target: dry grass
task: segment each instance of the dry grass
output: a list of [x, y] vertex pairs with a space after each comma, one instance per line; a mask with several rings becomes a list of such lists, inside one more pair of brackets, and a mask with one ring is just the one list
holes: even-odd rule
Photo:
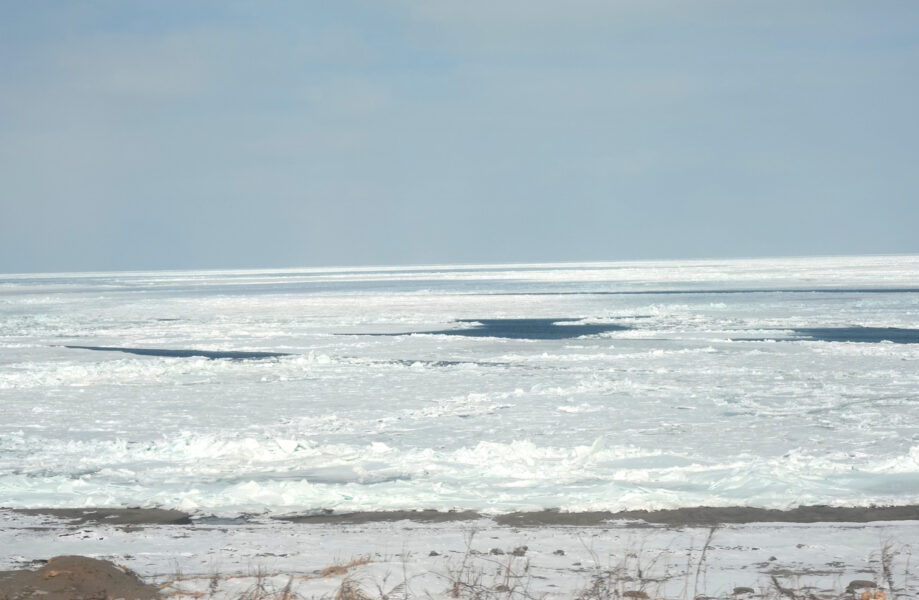
[[532, 580], [529, 574], [529, 560], [525, 558], [526, 548], [521, 547], [506, 555], [480, 555], [471, 548], [476, 531], [472, 530], [466, 534], [466, 551], [459, 561], [447, 561], [446, 572], [442, 577], [447, 583], [446, 595], [451, 598], [469, 600], [539, 600], [529, 591]]
[[344, 564], [334, 564], [319, 571], [319, 576], [324, 578], [329, 577], [342, 576], [347, 575], [350, 569], [368, 564], [372, 562], [369, 556], [364, 556], [355, 558]]
[[[324, 568], [313, 574], [284, 574], [276, 572], [267, 572], [259, 569], [254, 573], [247, 574], [223, 575], [216, 571], [208, 578], [207, 592], [182, 590], [181, 584], [199, 582], [202, 577], [184, 576], [178, 568], [170, 581], [162, 585], [161, 596], [165, 598], [192, 598], [206, 600], [226, 599], [231, 600], [303, 600], [303, 596], [298, 594], [293, 590], [295, 581], [323, 578], [345, 577], [333, 600], [378, 600], [362, 593], [354, 580], [349, 577], [349, 571], [354, 568], [366, 565], [372, 562], [369, 556], [360, 556], [345, 562], [340, 562]], [[255, 579], [239, 596], [229, 598], [221, 590], [221, 585], [225, 582], [245, 579]], [[279, 587], [273, 580], [284, 577], [285, 583]]]

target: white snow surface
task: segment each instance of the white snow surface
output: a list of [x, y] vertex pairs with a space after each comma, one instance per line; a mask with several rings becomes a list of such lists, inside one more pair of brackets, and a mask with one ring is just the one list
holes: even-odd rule
[[[784, 509], [802, 504], [858, 505], [919, 503], [919, 344], [833, 342], [793, 339], [796, 327], [919, 327], [919, 255], [751, 260], [245, 271], [0, 275], [0, 505], [8, 507], [163, 506], [202, 515], [277, 514], [322, 510], [475, 509], [485, 514], [553, 508], [571, 511], [742, 505]], [[458, 319], [578, 319], [580, 324], [616, 324], [629, 329], [566, 339], [517, 339], [421, 333], [475, 327]], [[282, 352], [290, 356], [257, 360], [179, 358], [74, 349], [70, 346]]]

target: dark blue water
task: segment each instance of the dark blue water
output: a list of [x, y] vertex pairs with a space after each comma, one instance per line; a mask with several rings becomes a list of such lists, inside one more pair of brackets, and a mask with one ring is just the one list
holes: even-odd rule
[[220, 359], [243, 360], [261, 359], [288, 356], [290, 354], [273, 352], [231, 351], [214, 351], [190, 349], [168, 349], [146, 348], [111, 347], [67, 345], [66, 348], [99, 351], [121, 352], [146, 356], [185, 358], [194, 357], [203, 357], [209, 359]]
[[806, 328], [794, 329], [795, 333], [811, 340], [833, 342], [851, 342], [874, 343], [886, 341], [905, 344], [919, 343], [919, 329], [862, 327], [839, 327], [837, 328]]
[[569, 339], [598, 334], [610, 331], [619, 331], [631, 329], [627, 326], [612, 324], [601, 324], [579, 323], [577, 318], [519, 318], [515, 319], [461, 319], [457, 323], [476, 323], [475, 327], [465, 328], [378, 334], [356, 334], [359, 335], [396, 336], [418, 334], [471, 337], [490, 337], [512, 339], [543, 340], [552, 340]]

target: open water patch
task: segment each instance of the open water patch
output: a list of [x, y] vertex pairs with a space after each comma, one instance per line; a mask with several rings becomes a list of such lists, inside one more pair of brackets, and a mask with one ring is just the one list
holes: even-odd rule
[[606, 323], [582, 323], [578, 318], [513, 318], [511, 319], [460, 319], [454, 322], [475, 324], [474, 327], [455, 328], [429, 331], [421, 331], [397, 333], [357, 334], [358, 335], [387, 336], [399, 336], [416, 334], [473, 337], [487, 337], [511, 339], [544, 340], [554, 340], [569, 339], [615, 331], [632, 329], [628, 326]]
[[66, 348], [73, 349], [80, 349], [96, 351], [119, 352], [145, 356], [180, 358], [202, 357], [209, 359], [252, 360], [292, 356], [287, 353], [250, 351], [220, 351], [189, 349], [134, 348], [126, 347], [109, 347], [95, 346], [67, 345]]
[[795, 337], [732, 338], [732, 341], [741, 342], [761, 342], [765, 341], [774, 342], [801, 341], [844, 342], [865, 343], [875, 343], [888, 342], [902, 344], [914, 344], [919, 343], [919, 329], [884, 327], [867, 327], [855, 326], [853, 327], [798, 328], [792, 329]]
[[799, 336], [803, 336], [813, 341], [876, 343], [887, 341], [895, 343], [908, 344], [919, 343], [919, 329], [867, 327], [834, 327], [832, 328], [798, 328], [793, 331]]

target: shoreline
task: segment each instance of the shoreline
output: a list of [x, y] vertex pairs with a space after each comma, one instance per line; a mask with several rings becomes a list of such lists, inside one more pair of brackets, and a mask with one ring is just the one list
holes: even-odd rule
[[552, 509], [491, 514], [470, 510], [439, 511], [429, 509], [417, 510], [367, 511], [340, 512], [328, 511], [281, 515], [243, 515], [233, 518], [202, 516], [174, 509], [130, 507], [120, 508], [87, 507], [83, 508], [0, 508], [1, 511], [30, 516], [49, 516], [76, 524], [143, 525], [241, 524], [263, 520], [301, 524], [354, 525], [408, 521], [421, 524], [429, 524], [491, 520], [496, 526], [517, 528], [540, 527], [594, 527], [609, 524], [632, 526], [696, 527], [766, 523], [805, 524], [814, 523], [863, 523], [901, 521], [919, 521], [919, 504], [896, 506], [848, 506], [809, 505], [788, 509], [772, 509], [739, 506], [719, 507], [701, 506], [654, 510], [564, 512]]
[[762, 523], [863, 523], [887, 521], [919, 521], [919, 505], [879, 507], [836, 507], [824, 505], [812, 505], [786, 509], [768, 509], [752, 507], [685, 507], [674, 509], [652, 510], [563, 512], [555, 510], [523, 511], [492, 515], [469, 511], [360, 511], [348, 513], [330, 513], [278, 516], [272, 518], [276, 520], [298, 523], [331, 524], [339, 523], [351, 525], [406, 520], [424, 523], [435, 523], [489, 519], [499, 526], [514, 527], [576, 526], [593, 527], [612, 523], [638, 525], [662, 525], [674, 527], [690, 527]]

